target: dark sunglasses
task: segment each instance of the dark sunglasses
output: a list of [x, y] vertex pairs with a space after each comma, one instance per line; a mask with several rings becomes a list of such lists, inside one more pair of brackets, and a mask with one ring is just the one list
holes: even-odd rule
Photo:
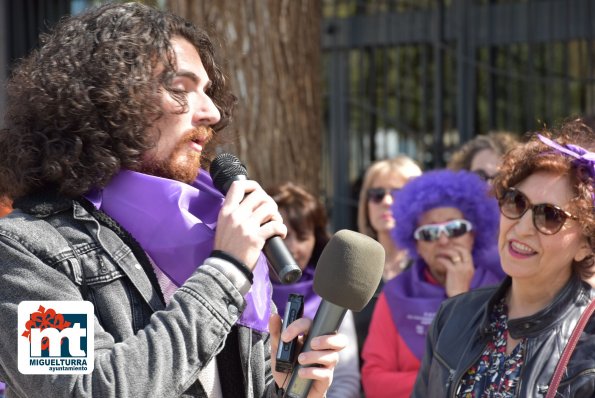
[[381, 202], [382, 202], [386, 195], [393, 195], [401, 189], [399, 188], [390, 189], [382, 188], [371, 188], [367, 190], [367, 199], [377, 204]]
[[444, 233], [449, 238], [454, 238], [462, 236], [473, 229], [471, 222], [463, 219], [456, 219], [445, 223], [437, 224], [429, 224], [418, 227], [414, 232], [414, 239], [429, 242], [435, 241], [439, 239], [441, 234]]
[[483, 181], [490, 182], [495, 179], [498, 175], [498, 173], [497, 173], [493, 175], [489, 175], [485, 170], [481, 169], [476, 169], [478, 170], [474, 170], [474, 174], [475, 172]]
[[577, 217], [565, 211], [556, 205], [544, 203], [535, 205], [531, 204], [528, 198], [522, 192], [515, 188], [510, 188], [504, 192], [499, 200], [500, 212], [506, 217], [513, 220], [520, 219], [530, 208], [532, 211], [532, 219], [534, 227], [543, 234], [550, 235], [557, 233], [562, 227], [568, 218], [573, 219], [577, 219]]

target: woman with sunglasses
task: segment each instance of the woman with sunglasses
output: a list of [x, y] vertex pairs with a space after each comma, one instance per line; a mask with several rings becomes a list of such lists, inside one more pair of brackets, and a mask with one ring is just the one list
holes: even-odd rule
[[578, 120], [564, 125], [558, 130], [537, 135], [526, 144], [516, 148], [505, 157], [494, 187], [500, 206], [500, 228], [498, 245], [503, 269], [509, 276], [497, 287], [478, 290], [449, 300], [440, 308], [428, 335], [426, 353], [413, 393], [413, 397], [543, 397], [550, 394], [557, 397], [595, 397], [595, 321], [588, 322], [565, 369], [557, 390], [549, 389], [555, 369], [581, 315], [594, 296], [590, 286], [582, 280], [592, 274], [595, 240], [594, 186], [595, 170], [595, 134]]
[[414, 264], [394, 279], [386, 283], [376, 305], [363, 351], [362, 383], [367, 398], [397, 398], [410, 396], [424, 351], [425, 337], [430, 324], [441, 303], [448, 297], [482, 286], [498, 283], [500, 278], [491, 271], [491, 262], [498, 262], [498, 258], [485, 258], [484, 254], [490, 252], [490, 248], [496, 244], [498, 213], [496, 200], [488, 196], [488, 187], [476, 174], [465, 171], [456, 172], [445, 170], [427, 172], [406, 184], [397, 195], [393, 208], [397, 225], [393, 232], [393, 237], [398, 245], [406, 249]]
[[402, 154], [393, 158], [378, 161], [372, 164], [365, 173], [360, 194], [358, 208], [358, 231], [377, 240], [385, 248], [386, 260], [383, 275], [383, 281], [389, 280], [399, 274], [408, 263], [406, 253], [396, 246], [390, 235], [391, 230], [395, 227], [395, 221], [391, 207], [396, 193], [412, 178], [420, 176], [422, 172], [418, 165], [410, 158]]
[[405, 251], [401, 249], [395, 244], [390, 235], [391, 230], [395, 227], [395, 221], [392, 210], [394, 197], [407, 181], [422, 174], [420, 167], [410, 158], [404, 155], [400, 155], [393, 158], [376, 161], [368, 167], [364, 175], [359, 197], [357, 222], [359, 232], [369, 236], [378, 241], [383, 247], [385, 251], [385, 262], [382, 279], [374, 296], [361, 312], [354, 313], [355, 322], [360, 352], [367, 335], [373, 311], [379, 294], [385, 282], [395, 277], [411, 263]]

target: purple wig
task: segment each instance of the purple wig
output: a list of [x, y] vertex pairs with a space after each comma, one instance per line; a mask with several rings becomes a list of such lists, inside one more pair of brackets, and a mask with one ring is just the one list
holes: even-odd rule
[[393, 239], [399, 247], [406, 249], [411, 257], [417, 260], [419, 256], [416, 247], [416, 242], [413, 236], [419, 220], [425, 212], [435, 208], [444, 207], [453, 207], [459, 209], [463, 214], [464, 218], [472, 223], [475, 236], [472, 257], [495, 246], [497, 241], [497, 232], [499, 224], [499, 208], [496, 200], [488, 194], [488, 185], [474, 173], [466, 171], [435, 170], [427, 172], [407, 183], [396, 195], [392, 209], [396, 223], [396, 227], [392, 232]]

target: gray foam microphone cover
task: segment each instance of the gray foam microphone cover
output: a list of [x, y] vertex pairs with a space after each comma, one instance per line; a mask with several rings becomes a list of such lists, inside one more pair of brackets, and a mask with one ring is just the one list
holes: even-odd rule
[[333, 236], [324, 249], [317, 264], [313, 283], [314, 291], [325, 300], [341, 307], [356, 311], [361, 311], [374, 295], [382, 276], [385, 258], [385, 251], [381, 244], [375, 240], [363, 234], [348, 230], [340, 230]]

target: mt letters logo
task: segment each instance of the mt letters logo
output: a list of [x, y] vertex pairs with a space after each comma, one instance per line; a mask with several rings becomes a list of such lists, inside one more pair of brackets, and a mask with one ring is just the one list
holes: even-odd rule
[[18, 367], [20, 372], [24, 374], [86, 374], [92, 372], [94, 364], [94, 311], [92, 303], [85, 301], [22, 301], [18, 307]]

